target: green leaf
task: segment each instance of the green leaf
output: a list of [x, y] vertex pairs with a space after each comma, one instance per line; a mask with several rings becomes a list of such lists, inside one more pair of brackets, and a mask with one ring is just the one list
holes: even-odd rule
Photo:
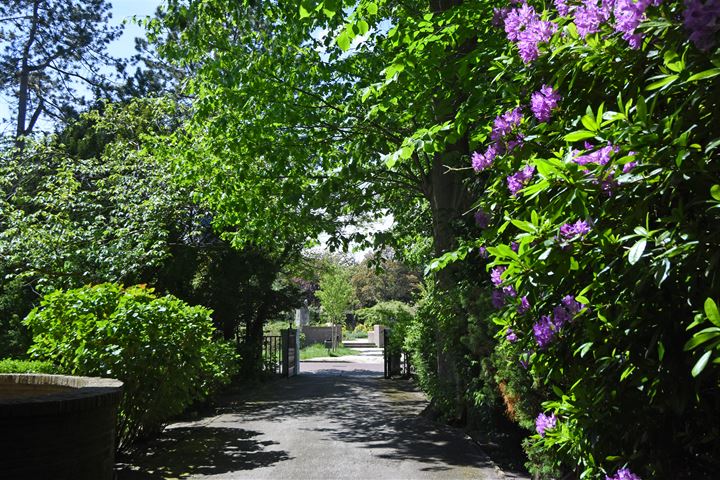
[[365, 5], [365, 7], [368, 14], [372, 15], [376, 15], [378, 11], [378, 7], [377, 4], [373, 3], [370, 3]]
[[574, 355], [580, 354], [580, 357], [583, 358], [588, 352], [592, 346], [594, 342], [588, 342], [583, 344], [575, 350]]
[[368, 32], [369, 28], [369, 27], [368, 23], [364, 20], [360, 20], [357, 24], [358, 29], [360, 35], [363, 35]]
[[524, 221], [513, 219], [512, 218], [511, 223], [514, 225], [519, 229], [529, 233], [534, 233], [535, 231], [535, 227], [531, 223]]
[[709, 321], [718, 327], [720, 327], [720, 312], [716, 304], [713, 299], [707, 298], [704, 303], [704, 310], [707, 317]]
[[705, 368], [710, 358], [712, 351], [706, 351], [700, 358], [696, 363], [692, 369], [691, 373], [693, 377], [697, 377]]
[[688, 78], [685, 82], [691, 82], [705, 79], [714, 77], [720, 74], [720, 68], [713, 68], [693, 75]]
[[310, 13], [302, 3], [299, 7], [299, 14], [301, 19], [305, 18], [310, 16]]
[[720, 333], [716, 332], [705, 332], [703, 333], [697, 333], [687, 342], [685, 344], [683, 348], [686, 351], [692, 350], [696, 348], [706, 342], [711, 341], [719, 337]]
[[710, 192], [712, 198], [718, 201], [720, 201], [720, 185], [715, 184], [711, 187]]
[[349, 49], [351, 42], [350, 36], [346, 30], [345, 30], [337, 37], [336, 42], [337, 44], [341, 50], [346, 51]]
[[586, 139], [592, 138], [596, 135], [593, 132], [585, 130], [578, 130], [580, 131], [575, 131], [565, 135], [564, 140], [568, 142], [574, 142]]
[[645, 100], [643, 96], [639, 96], [637, 100], [636, 111], [638, 119], [643, 123], [645, 123], [647, 116], [647, 108]]
[[586, 115], [581, 118], [582, 125], [586, 127], [586, 129], [594, 132], [598, 130], [599, 128], [594, 116], [592, 115]]
[[671, 84], [677, 80], [679, 76], [676, 74], [672, 75], [669, 75], [654, 82], [647, 86], [645, 90], [655, 90], [667, 86]]
[[645, 249], [647, 243], [646, 239], [640, 239], [631, 247], [628, 256], [629, 263], [632, 265], [636, 264], [642, 256]]

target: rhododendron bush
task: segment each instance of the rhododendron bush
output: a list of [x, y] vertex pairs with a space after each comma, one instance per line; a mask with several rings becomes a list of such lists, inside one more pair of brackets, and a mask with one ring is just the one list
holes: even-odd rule
[[475, 150], [468, 162], [487, 189], [474, 205], [482, 235], [474, 243], [487, 251], [498, 335], [497, 381], [509, 391], [537, 390], [546, 401], [514, 411], [515, 418], [536, 433], [525, 443], [534, 470], [546, 477], [572, 472], [584, 478], [700, 478], [718, 471], [719, 434], [720, 318], [715, 301], [720, 299], [720, 157], [720, 57], [718, 48], [720, 13], [719, 1], [604, 0], [558, 1], [513, 3], [497, 8], [494, 23], [507, 36], [507, 49], [491, 66], [498, 95], [497, 117], [477, 129]]

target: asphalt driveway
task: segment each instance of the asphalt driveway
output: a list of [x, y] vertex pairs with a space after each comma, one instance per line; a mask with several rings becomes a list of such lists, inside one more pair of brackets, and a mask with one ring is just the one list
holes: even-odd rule
[[382, 379], [382, 363], [324, 362], [302, 362], [300, 375], [290, 379], [281, 379], [264, 384], [261, 388], [224, 398], [215, 415], [191, 422], [176, 423], [169, 426], [161, 437], [149, 443], [118, 465], [118, 480], [176, 478], [258, 479], [510, 479], [497, 469], [476, 445], [460, 431], [434, 423], [419, 415], [427, 403], [425, 397], [408, 381]]

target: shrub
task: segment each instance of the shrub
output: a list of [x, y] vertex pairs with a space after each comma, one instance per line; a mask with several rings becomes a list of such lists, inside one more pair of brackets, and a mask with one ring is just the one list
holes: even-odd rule
[[615, 2], [532, 2], [528, 5], [508, 4], [497, 16], [507, 16], [504, 30], [511, 42], [491, 67], [496, 80], [484, 86], [498, 97], [497, 117], [473, 132], [475, 151], [469, 161], [485, 190], [475, 205], [479, 236], [473, 251], [489, 255], [495, 314], [488, 319], [500, 327], [495, 355], [497, 378], [518, 422], [537, 432], [526, 442], [532, 472], [546, 479], [569, 473], [585, 478], [605, 478], [627, 467], [644, 478], [706, 478], [720, 468], [717, 455], [720, 439], [716, 424], [707, 421], [720, 415], [719, 314], [715, 301], [720, 295], [719, 259], [720, 165], [717, 160], [720, 143], [720, 74], [715, 23], [719, 14], [708, 2], [616, 2], [616, 8], [593, 17], [597, 22], [589, 27], [590, 10], [603, 10]]
[[16, 359], [2, 359], [0, 362], [0, 373], [27, 373], [50, 374], [60, 373], [59, 369], [50, 362], [44, 361], [18, 360]]
[[158, 297], [142, 286], [124, 288], [120, 285], [108, 283], [66, 291], [56, 291], [45, 296], [40, 306], [31, 312], [25, 321], [32, 331], [34, 342], [29, 352], [33, 358], [50, 361], [69, 374], [118, 378], [125, 383], [120, 407], [117, 432], [119, 449], [126, 449], [135, 438], [158, 432], [168, 419], [182, 412], [191, 402], [204, 398], [220, 385], [228, 382], [236, 366], [236, 356], [229, 344], [213, 343], [213, 326], [209, 310], [199, 306], [190, 306], [172, 296]]

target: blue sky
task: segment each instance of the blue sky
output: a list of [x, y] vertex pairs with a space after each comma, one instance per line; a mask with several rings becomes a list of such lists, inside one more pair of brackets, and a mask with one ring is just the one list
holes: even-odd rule
[[[112, 17], [111, 24], [118, 25], [134, 16], [141, 17], [153, 15], [156, 9], [162, 2], [162, 0], [111, 0], [112, 8]], [[117, 57], [128, 58], [135, 53], [134, 46], [134, 38], [144, 36], [142, 28], [130, 22], [126, 22], [122, 36], [112, 43], [109, 47], [110, 54]], [[11, 114], [10, 110], [13, 103], [12, 97], [8, 97], [4, 95], [0, 97], [0, 132], [8, 133], [14, 130], [11, 126]], [[38, 125], [41, 129], [47, 129], [51, 126], [46, 122], [39, 122]]]

